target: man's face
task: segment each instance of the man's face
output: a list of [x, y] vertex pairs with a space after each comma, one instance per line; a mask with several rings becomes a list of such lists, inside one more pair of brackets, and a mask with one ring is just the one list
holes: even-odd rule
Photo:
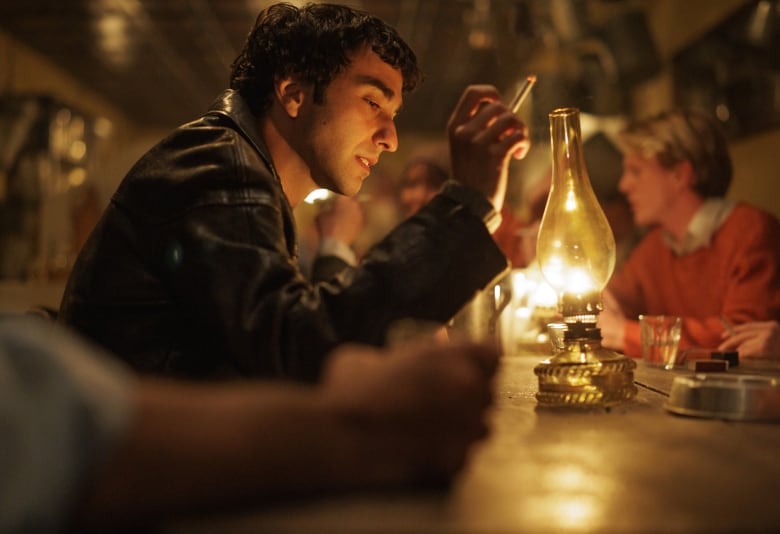
[[634, 222], [639, 226], [649, 226], [663, 223], [666, 217], [673, 211], [680, 192], [680, 182], [677, 178], [675, 169], [668, 169], [660, 165], [655, 157], [648, 158], [637, 154], [625, 154], [623, 160], [623, 173], [619, 182], [619, 190], [625, 194], [633, 212]]
[[301, 114], [305, 151], [303, 156], [310, 168], [312, 177], [317, 185], [345, 195], [355, 195], [383, 151], [396, 151], [398, 142], [394, 118], [402, 102], [402, 75], [368, 48], [353, 54], [350, 65], [337, 75], [325, 90], [323, 104], [315, 104], [309, 99]]

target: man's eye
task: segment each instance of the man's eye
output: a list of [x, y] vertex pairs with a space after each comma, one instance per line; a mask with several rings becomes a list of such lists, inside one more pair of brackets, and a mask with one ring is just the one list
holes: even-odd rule
[[380, 105], [370, 99], [367, 98], [366, 101], [372, 109], [379, 109]]

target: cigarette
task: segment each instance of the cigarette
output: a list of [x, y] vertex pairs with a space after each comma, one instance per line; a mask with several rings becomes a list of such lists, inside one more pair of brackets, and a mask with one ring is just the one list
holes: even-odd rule
[[536, 75], [533, 74], [528, 76], [516, 95], [510, 106], [514, 114], [518, 112], [520, 107], [530, 92], [537, 79]]

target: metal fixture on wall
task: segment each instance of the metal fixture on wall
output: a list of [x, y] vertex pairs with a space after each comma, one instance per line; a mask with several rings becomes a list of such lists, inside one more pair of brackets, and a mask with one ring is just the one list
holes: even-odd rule
[[780, 0], [759, 0], [751, 2], [676, 56], [673, 60], [675, 99], [678, 105], [698, 110], [718, 118], [730, 138], [738, 138], [780, 126], [780, 56], [777, 52], [780, 47]]
[[4, 94], [0, 100], [0, 239], [0, 278], [23, 280], [41, 280], [62, 279], [68, 272], [75, 254], [98, 217], [98, 204], [96, 192], [89, 179], [98, 122], [49, 97], [23, 94]]
[[473, 8], [465, 14], [466, 21], [468, 28], [468, 41], [471, 47], [478, 50], [489, 49], [493, 47], [495, 43], [494, 41], [495, 31], [491, 14], [491, 0], [473, 0]]

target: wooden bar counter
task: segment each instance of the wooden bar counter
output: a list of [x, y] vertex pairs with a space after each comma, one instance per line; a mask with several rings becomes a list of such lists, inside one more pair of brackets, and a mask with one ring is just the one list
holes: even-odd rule
[[[780, 531], [780, 424], [726, 421], [673, 415], [663, 408], [674, 377], [688, 371], [651, 368], [640, 362], [634, 376], [639, 392], [634, 401], [606, 410], [580, 411], [539, 408], [536, 401], [537, 381], [532, 369], [544, 356], [504, 356], [496, 384], [496, 401], [490, 437], [475, 449], [471, 461], [449, 489], [437, 491], [376, 492], [333, 496], [256, 509], [240, 516], [221, 517], [170, 526], [171, 532], [496, 532], [717, 532]], [[759, 373], [780, 375], [777, 368], [761, 368]]]

